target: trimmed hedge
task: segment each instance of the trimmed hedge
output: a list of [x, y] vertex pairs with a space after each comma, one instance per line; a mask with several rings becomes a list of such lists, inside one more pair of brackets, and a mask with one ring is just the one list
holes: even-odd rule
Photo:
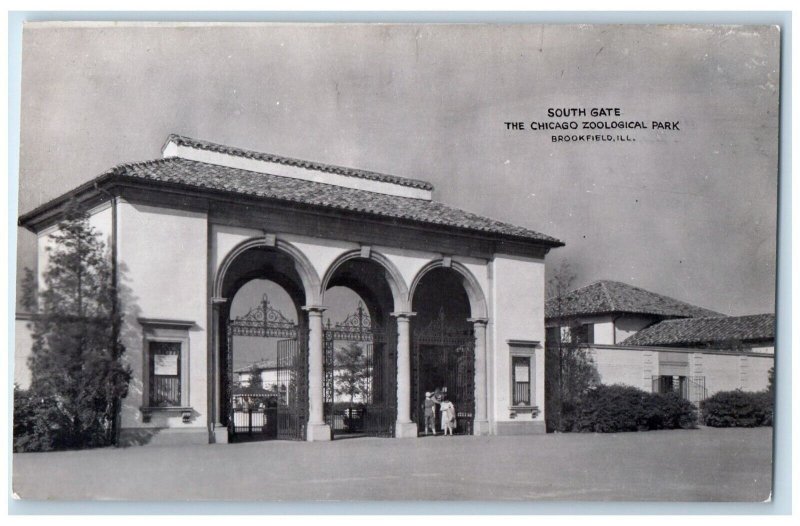
[[675, 393], [663, 394], [649, 393], [634, 387], [622, 385], [600, 385], [583, 396], [579, 402], [576, 420], [571, 428], [575, 431], [608, 433], [606, 432], [640, 431], [664, 429], [690, 429], [696, 427], [697, 419], [695, 406]]
[[701, 403], [702, 420], [705, 425], [713, 427], [748, 427], [771, 426], [773, 421], [774, 402], [772, 394], [767, 391], [757, 392], [745, 392], [740, 390], [719, 392]]

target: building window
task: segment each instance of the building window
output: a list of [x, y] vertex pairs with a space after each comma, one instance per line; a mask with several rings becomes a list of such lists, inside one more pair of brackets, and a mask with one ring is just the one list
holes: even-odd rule
[[173, 341], [149, 341], [149, 407], [176, 407], [181, 406], [181, 351], [182, 343]]
[[541, 348], [541, 342], [533, 340], [521, 340], [512, 339], [506, 340], [509, 345], [509, 365], [510, 369], [508, 378], [509, 382], [509, 418], [535, 419], [539, 414], [539, 409], [537, 405], [537, 385], [536, 356], [537, 348]]
[[584, 324], [579, 326], [570, 328], [570, 333], [571, 337], [570, 341], [573, 343], [593, 343], [594, 338], [593, 337], [593, 324]]
[[142, 412], [145, 422], [149, 421], [149, 414], [161, 411], [172, 411], [189, 408], [189, 330], [195, 323], [175, 320], [153, 319], [139, 318], [139, 322], [142, 326], [144, 339], [143, 345]]
[[531, 370], [530, 357], [526, 356], [512, 356], [512, 384], [513, 388], [512, 397], [512, 406], [524, 406], [531, 405]]
[[560, 343], [565, 344], [574, 343], [589, 344], [594, 343], [594, 323], [580, 325], [552, 327], [546, 328], [546, 339], [548, 345], [554, 345]]

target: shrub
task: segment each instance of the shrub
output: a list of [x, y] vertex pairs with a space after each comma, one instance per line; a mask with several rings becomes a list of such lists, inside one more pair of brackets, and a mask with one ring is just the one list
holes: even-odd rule
[[15, 452], [49, 451], [59, 447], [59, 430], [66, 423], [59, 421], [63, 418], [55, 400], [36, 396], [27, 390], [21, 390], [15, 384], [14, 393], [13, 441], [13, 448]]
[[590, 391], [579, 401], [578, 416], [572, 430], [586, 432], [608, 432], [637, 431], [661, 429], [694, 428], [696, 424], [695, 408], [691, 403], [681, 398], [676, 394], [663, 394], [649, 393], [634, 387], [622, 385], [601, 385]]
[[773, 397], [768, 391], [758, 392], [745, 392], [740, 390], [719, 392], [701, 403], [702, 419], [704, 424], [713, 427], [746, 427], [771, 426], [773, 417]]
[[648, 425], [648, 429], [689, 429], [696, 428], [697, 422], [697, 413], [696, 408], [693, 404], [676, 393], [668, 393], [664, 394], [650, 393], [648, 399], [649, 414]]

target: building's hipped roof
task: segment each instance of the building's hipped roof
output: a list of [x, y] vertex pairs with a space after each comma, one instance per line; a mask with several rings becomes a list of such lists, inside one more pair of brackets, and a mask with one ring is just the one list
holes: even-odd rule
[[387, 174], [303, 160], [243, 149], [170, 133], [166, 142], [173, 142], [178, 145], [250, 159], [254, 159], [314, 170], [370, 180], [393, 183], [394, 184], [427, 190], [433, 190], [434, 186], [430, 182]]
[[654, 315], [668, 317], [718, 317], [722, 314], [620, 282], [608, 280], [601, 280], [570, 292], [559, 298], [552, 298], [546, 301], [546, 318], [551, 318], [620, 313]]
[[232, 389], [232, 396], [243, 396], [266, 397], [271, 395], [275, 395], [278, 393], [275, 391], [269, 391], [265, 389], [259, 387], [247, 386], [249, 387], [234, 386]]
[[240, 367], [234, 370], [235, 373], [247, 373], [251, 372], [254, 368], [260, 370], [277, 369], [277, 358], [267, 358], [269, 359], [264, 359], [245, 366]]
[[433, 201], [384, 194], [351, 188], [258, 172], [175, 157], [120, 165], [74, 191], [50, 202], [20, 217], [19, 224], [26, 226], [38, 216], [63, 204], [70, 196], [83, 191], [89, 191], [102, 180], [147, 182], [155, 187], [165, 186], [256, 198], [266, 201], [281, 202], [331, 210], [340, 210], [381, 218], [448, 227], [479, 234], [528, 242], [532, 241], [549, 246], [564, 246], [558, 239], [524, 228], [481, 216]]
[[692, 345], [711, 344], [732, 341], [752, 341], [775, 340], [775, 314], [760, 314], [757, 315], [697, 318], [670, 320], [665, 320], [636, 333], [623, 341], [621, 345], [650, 346]]

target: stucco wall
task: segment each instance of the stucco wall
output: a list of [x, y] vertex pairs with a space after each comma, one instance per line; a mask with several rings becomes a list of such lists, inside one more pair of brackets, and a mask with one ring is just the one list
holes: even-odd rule
[[641, 388], [648, 392], [652, 389], [651, 378], [660, 374], [670, 374], [669, 371], [659, 371], [659, 360], [667, 355], [685, 354], [688, 360], [688, 366], [685, 374], [689, 376], [704, 376], [708, 397], [719, 391], [741, 389], [747, 391], [758, 391], [766, 389], [768, 381], [768, 370], [774, 365], [774, 356], [768, 354], [738, 353], [724, 353], [706, 350], [690, 349], [670, 349], [642, 347], [597, 347], [591, 350], [603, 384], [611, 384], [620, 383]]
[[718, 391], [723, 391], [732, 390], [743, 387], [741, 381], [739, 368], [740, 366], [741, 357], [734, 355], [721, 355], [703, 354], [703, 362], [702, 371], [695, 373], [705, 377], [706, 388], [709, 396]]
[[14, 361], [14, 383], [18, 385], [21, 389], [27, 389], [30, 385], [31, 377], [30, 370], [27, 364], [27, 360], [31, 353], [33, 341], [30, 320], [26, 319], [15, 319], [15, 338]]
[[[120, 271], [120, 286], [125, 318], [122, 336], [134, 377], [129, 394], [123, 403], [122, 427], [206, 427], [207, 397], [207, 338], [206, 334], [207, 314], [207, 219], [205, 214], [130, 203], [121, 202], [118, 207], [118, 252]], [[188, 404], [194, 411], [191, 424], [181, 423], [181, 416], [154, 413], [151, 423], [143, 424], [139, 410], [143, 402], [143, 333], [138, 318], [190, 321], [194, 324], [189, 330], [188, 364], [183, 364], [188, 370]]]
[[[108, 202], [93, 208], [88, 211], [89, 217], [89, 224], [96, 232], [100, 234], [100, 238], [104, 244], [110, 258], [110, 252], [112, 229], [112, 210], [110, 202]], [[47, 267], [49, 260], [49, 256], [48, 247], [54, 247], [54, 242], [51, 236], [58, 232], [58, 226], [54, 225], [38, 233], [37, 238], [37, 276], [40, 289], [43, 284], [42, 277]]]
[[[578, 326], [588, 324], [592, 325], [593, 337], [592, 342], [603, 345], [613, 345], [615, 342], [615, 325], [612, 315], [600, 315], [598, 316], [584, 316], [570, 320], [571, 325], [573, 323]], [[562, 338], [567, 339], [568, 329], [562, 326]], [[549, 326], [554, 326], [552, 320]]]
[[742, 388], [743, 390], [756, 391], [765, 390], [768, 386], [768, 376], [769, 370], [774, 364], [774, 360], [772, 356], [748, 356], [746, 360], [740, 364], [745, 370], [745, 381]]
[[614, 323], [615, 339], [612, 343], [617, 344], [653, 323], [653, 319], [650, 317], [625, 315], [617, 318]]
[[230, 226], [212, 225], [211, 228], [212, 233], [211, 240], [211, 255], [212, 267], [215, 274], [219, 271], [219, 268], [227, 255], [240, 243], [249, 239], [263, 237], [264, 232], [260, 230]]
[[545, 284], [544, 269], [544, 260], [501, 255], [496, 255], [493, 264], [492, 299], [491, 337], [494, 352], [489, 356], [494, 374], [494, 384], [492, 405], [495, 422], [507, 422], [520, 419], [511, 419], [510, 352], [508, 340], [521, 340], [538, 341], [542, 343], [534, 350], [534, 366], [535, 382], [533, 403], [539, 406], [540, 411], [535, 420], [544, 421], [544, 288]]
[[[592, 353], [602, 384], [623, 384], [637, 387], [650, 391], [651, 376], [658, 373], [653, 369], [657, 369], [658, 361], [654, 354], [645, 352], [602, 348], [604, 349], [593, 349]], [[654, 357], [650, 362], [650, 367], [646, 367], [645, 360], [650, 357]]]
[[590, 322], [594, 324], [594, 343], [607, 344], [611, 344], [615, 343], [614, 338], [614, 323], [610, 315], [606, 317], [599, 317], [583, 323], [587, 323]]

